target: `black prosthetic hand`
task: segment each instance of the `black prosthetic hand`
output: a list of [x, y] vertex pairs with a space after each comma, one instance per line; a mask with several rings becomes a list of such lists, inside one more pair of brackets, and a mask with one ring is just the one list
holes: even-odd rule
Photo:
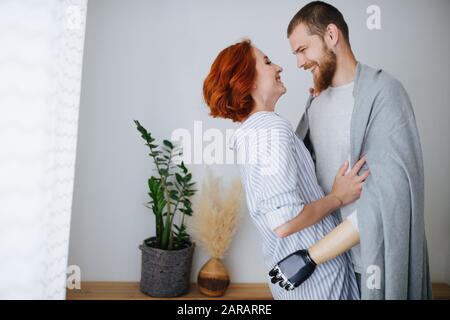
[[279, 282], [279, 286], [289, 291], [293, 290], [309, 278], [316, 268], [316, 264], [310, 256], [308, 250], [300, 250], [293, 253], [286, 257], [282, 260], [268, 273], [271, 278], [271, 282], [275, 284], [275, 283]]

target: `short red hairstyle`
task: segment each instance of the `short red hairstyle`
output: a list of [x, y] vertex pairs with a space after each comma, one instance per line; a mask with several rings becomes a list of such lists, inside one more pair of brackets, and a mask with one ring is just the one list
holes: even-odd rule
[[203, 94], [205, 102], [210, 107], [210, 116], [230, 119], [236, 122], [241, 122], [248, 117], [254, 106], [254, 102], [251, 93], [255, 81], [256, 73], [256, 60], [250, 40], [245, 40], [228, 47], [221, 51], [213, 63], [210, 71], [203, 84]]

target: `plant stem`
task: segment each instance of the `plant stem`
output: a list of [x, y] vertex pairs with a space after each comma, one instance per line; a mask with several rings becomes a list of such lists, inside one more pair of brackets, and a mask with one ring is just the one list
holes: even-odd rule
[[170, 201], [170, 197], [168, 191], [168, 186], [166, 185], [167, 181], [167, 177], [169, 176], [169, 170], [172, 158], [172, 152], [170, 152], [169, 155], [169, 159], [167, 159], [167, 167], [166, 165], [167, 172], [167, 176], [161, 176], [166, 198], [167, 206], [167, 214], [165, 228], [166, 226], [165, 232], [163, 238], [162, 248], [165, 249], [171, 249], [172, 227], [172, 222], [173, 218], [172, 218], [175, 213], [171, 211]]
[[[157, 245], [160, 246], [161, 246], [162, 238], [162, 230], [164, 230], [164, 226], [162, 218], [162, 215], [156, 217], [156, 229]], [[149, 148], [151, 152], [151, 155], [156, 166], [158, 172], [160, 173], [160, 169], [157, 161], [156, 160], [156, 156], [152, 155], [154, 154], [154, 150], [151, 146], [151, 142], [147, 141], [147, 145]]]

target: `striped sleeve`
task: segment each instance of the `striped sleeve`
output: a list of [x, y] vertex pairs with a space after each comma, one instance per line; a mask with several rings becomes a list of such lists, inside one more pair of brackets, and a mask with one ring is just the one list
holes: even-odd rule
[[258, 164], [252, 176], [252, 183], [257, 193], [258, 212], [263, 215], [268, 226], [272, 230], [288, 222], [297, 216], [303, 208], [305, 203], [298, 192], [297, 179], [297, 169], [294, 156], [295, 155], [294, 134], [288, 123], [284, 119], [279, 118], [273, 122], [265, 132], [259, 133], [257, 142], [258, 146], [257, 153]]

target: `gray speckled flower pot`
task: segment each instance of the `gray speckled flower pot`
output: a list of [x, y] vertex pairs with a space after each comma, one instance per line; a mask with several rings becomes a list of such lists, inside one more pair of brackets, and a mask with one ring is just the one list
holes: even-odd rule
[[[195, 246], [194, 242], [192, 246], [178, 250], [164, 250], [152, 247], [145, 243], [149, 240], [143, 242], [139, 247], [142, 252], [141, 279], [140, 284], [140, 290], [147, 295], [155, 297], [176, 297], [184, 294], [188, 292], [190, 287], [191, 270], [193, 253]], [[150, 242], [156, 238], [149, 238]]]

